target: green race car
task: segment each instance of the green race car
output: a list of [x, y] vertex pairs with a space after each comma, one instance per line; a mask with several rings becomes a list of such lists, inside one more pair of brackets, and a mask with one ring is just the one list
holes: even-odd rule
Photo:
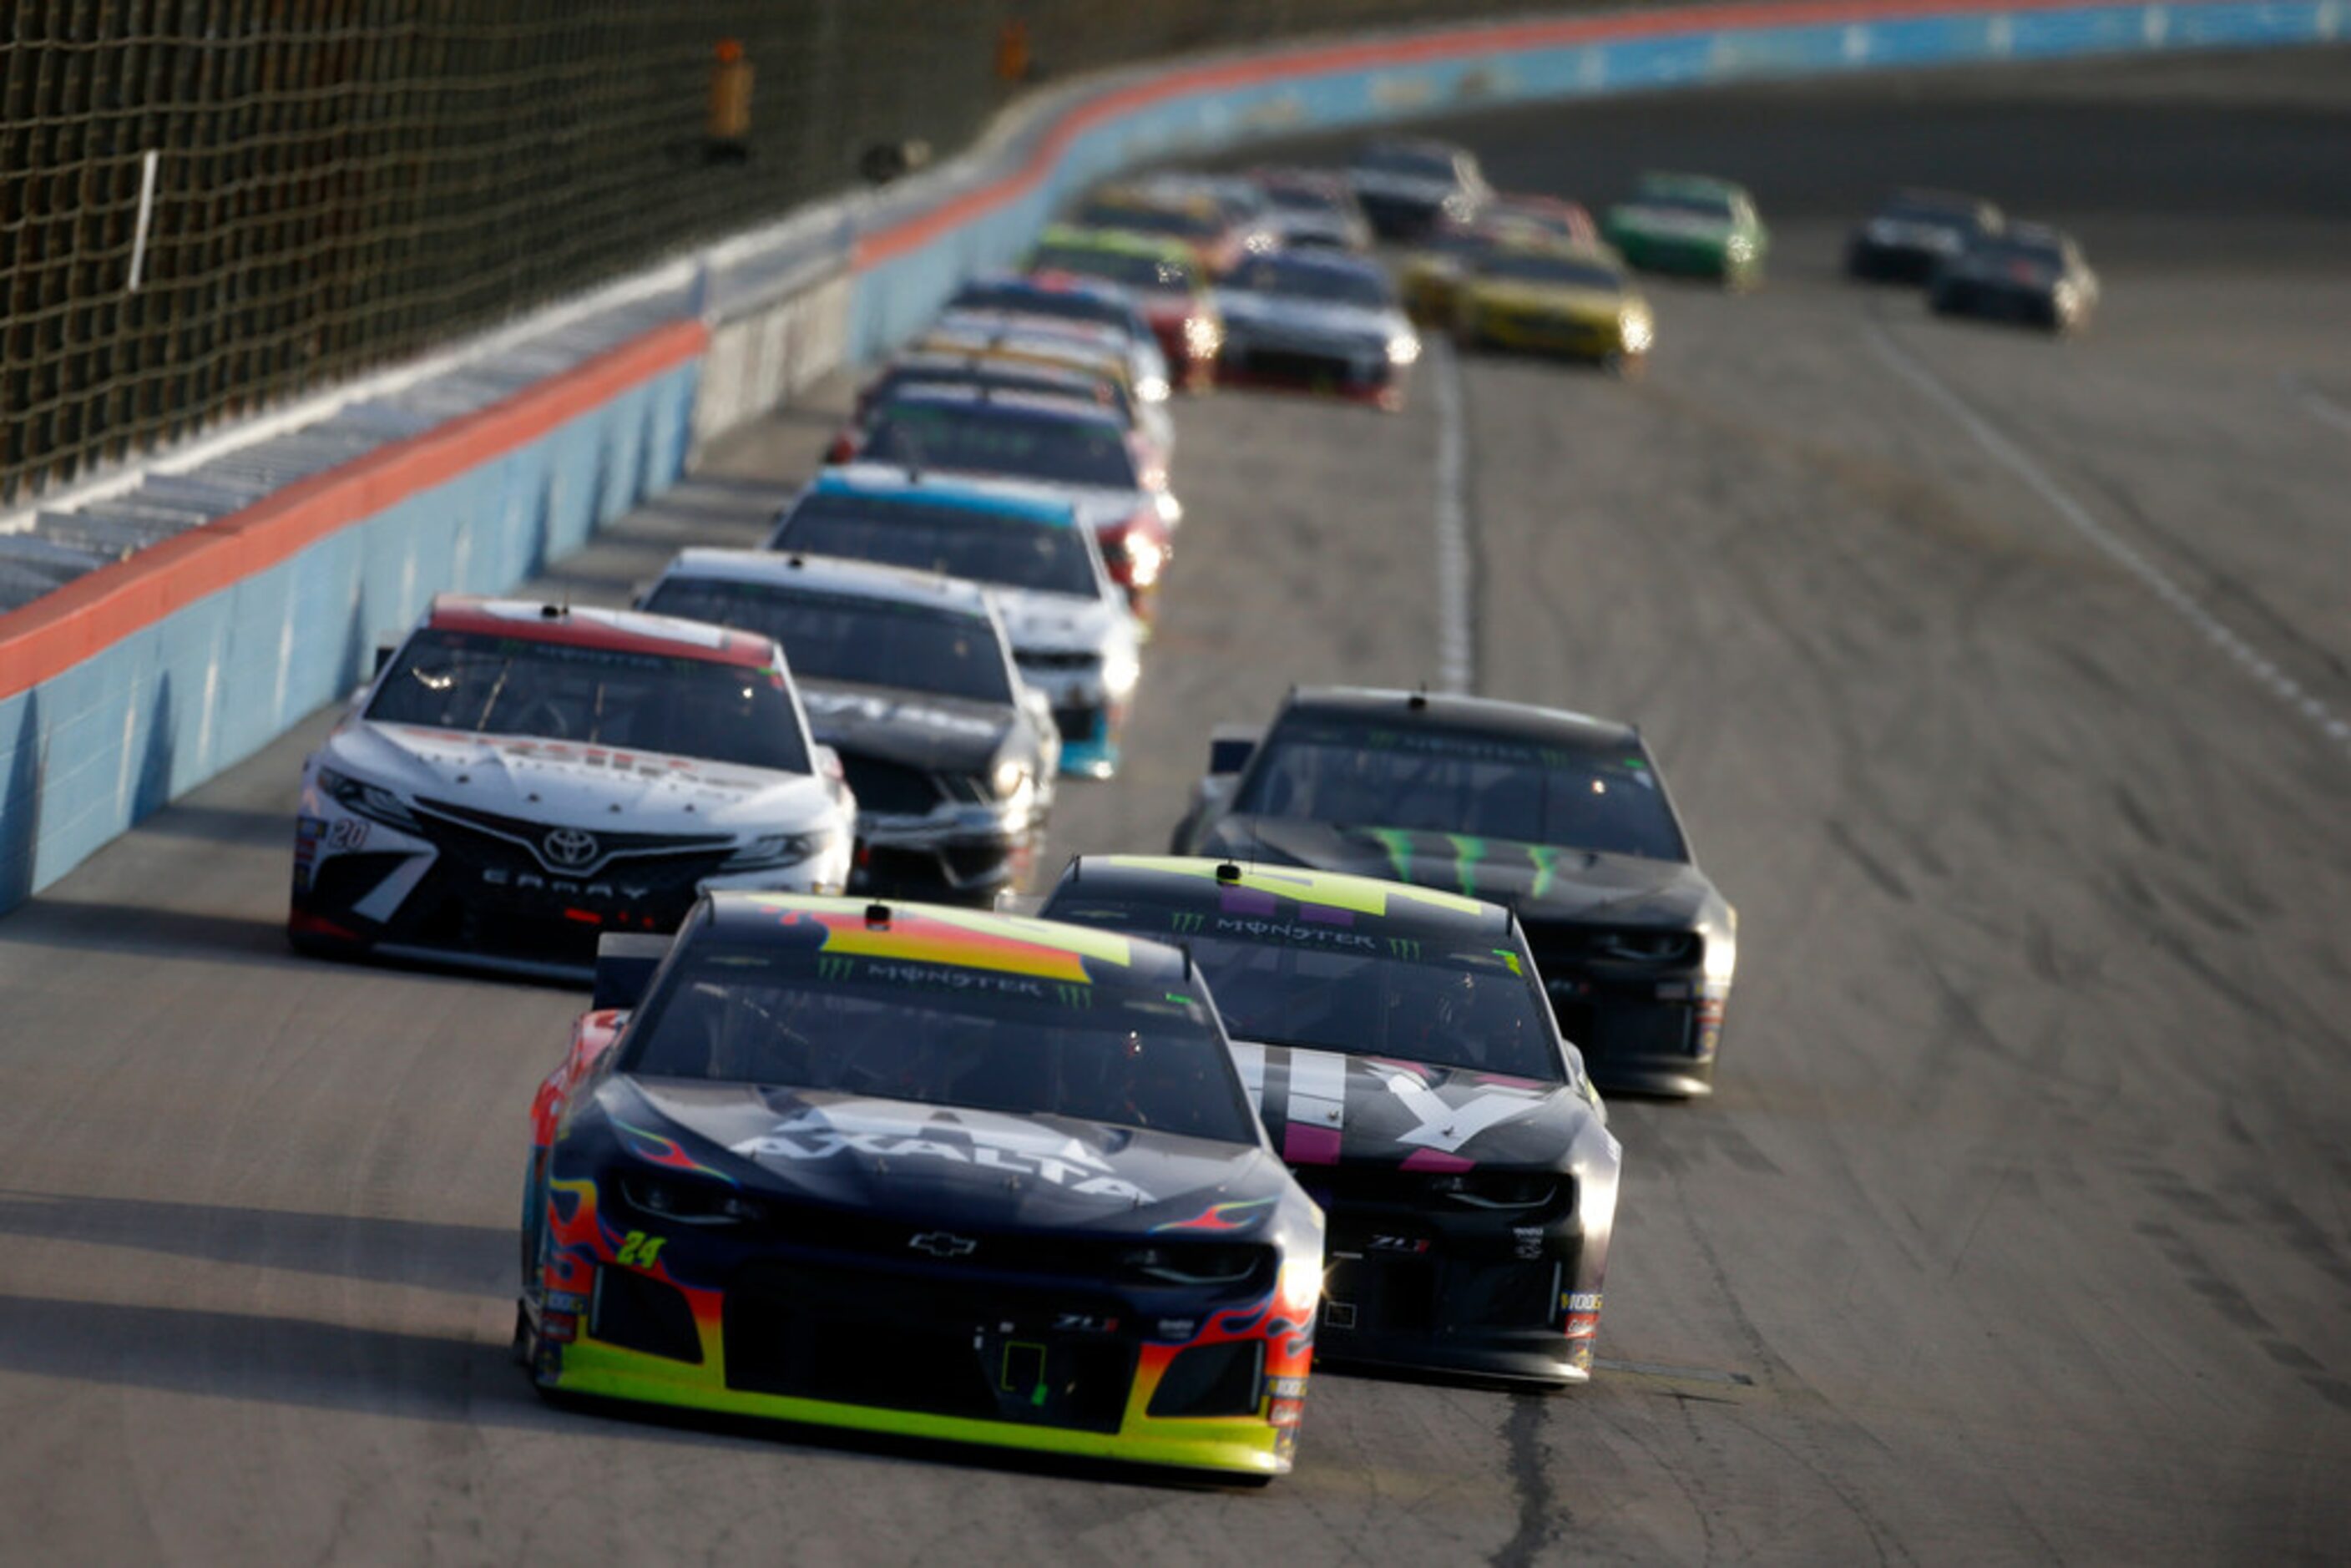
[[1057, 225], [1047, 229], [1029, 256], [1026, 268], [1033, 274], [1066, 273], [1116, 284], [1132, 291], [1179, 385], [1196, 390], [1208, 383], [1224, 333], [1205, 272], [1188, 244], [1177, 239]]
[[1604, 225], [1604, 235], [1632, 267], [1642, 270], [1719, 278], [1727, 287], [1745, 288], [1761, 281], [1770, 236], [1747, 190], [1732, 183], [1703, 176], [1649, 173], [1642, 175], [1630, 200], [1608, 209]]

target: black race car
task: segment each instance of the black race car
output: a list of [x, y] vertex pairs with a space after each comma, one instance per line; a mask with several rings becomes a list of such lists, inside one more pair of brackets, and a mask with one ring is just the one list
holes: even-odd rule
[[2070, 236], [2047, 225], [2015, 224], [1998, 235], [1987, 237], [1938, 267], [1929, 287], [1929, 306], [1938, 315], [1961, 315], [2020, 322], [2064, 334], [2085, 327], [2099, 300], [2100, 283]]
[[1324, 1359], [1405, 1365], [1561, 1385], [1589, 1377], [1619, 1181], [1620, 1150], [1573, 1048], [1561, 1040], [1521, 932], [1507, 908], [1426, 888], [1339, 873], [1196, 859], [1099, 856], [1075, 859], [1044, 907], [1047, 917], [1184, 944], [1216, 993], [1243, 1079], [1285, 1158], [1330, 1219], [1329, 1255], [1319, 1347]]
[[1265, 1143], [1207, 997], [1185, 955], [1154, 942], [1013, 916], [809, 897], [716, 894], [695, 909], [671, 946], [642, 937], [604, 943], [594, 1004], [534, 1103], [515, 1348], [541, 1390], [1263, 1477], [1288, 1469], [1302, 1406], [1322, 1267], [1323, 1218]]
[[1467, 223], [1488, 203], [1491, 193], [1474, 154], [1460, 146], [1421, 138], [1383, 138], [1364, 143], [1351, 159], [1345, 172], [1348, 186], [1377, 237], [1386, 240], [1412, 240], [1426, 233], [1441, 222]]
[[1845, 254], [1846, 273], [1855, 279], [1919, 284], [1926, 283], [1942, 262], [2002, 230], [2005, 219], [1998, 207], [1981, 198], [1945, 192], [1909, 190], [1895, 193], [1850, 235]]
[[644, 597], [643, 607], [654, 612], [759, 632], [781, 643], [815, 737], [837, 754], [859, 806], [850, 890], [980, 903], [1025, 878], [1050, 812], [1061, 747], [1049, 699], [1019, 678], [1003, 626], [986, 590], [972, 582], [876, 563], [765, 551], [697, 549], [683, 551]]
[[1681, 1097], [1708, 1093], [1736, 959], [1736, 914], [1698, 866], [1653, 758], [1634, 728], [1571, 713], [1478, 698], [1354, 688], [1295, 689], [1261, 740], [1220, 734], [1189, 812], [1173, 835], [1176, 852], [1350, 871], [1510, 904], [1523, 926], [1562, 1028], [1600, 1085]]

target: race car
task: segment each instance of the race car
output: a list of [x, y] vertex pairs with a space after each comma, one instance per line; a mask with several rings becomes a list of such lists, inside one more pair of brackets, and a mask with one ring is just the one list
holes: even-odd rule
[[1067, 226], [1178, 241], [1190, 248], [1196, 264], [1212, 273], [1238, 263], [1255, 248], [1262, 249], [1261, 231], [1235, 221], [1222, 202], [1206, 193], [1153, 192], [1135, 185], [1113, 185], [1097, 188], [1066, 217]]
[[1712, 178], [1682, 174], [1649, 173], [1642, 175], [1631, 198], [1608, 210], [1604, 225], [1604, 236], [1630, 266], [1642, 270], [1713, 277], [1733, 289], [1751, 287], [1761, 280], [1770, 238], [1748, 192], [1734, 183]]
[[1137, 630], [1122, 590], [1112, 580], [1090, 533], [1079, 525], [1068, 499], [1019, 486], [946, 481], [905, 470], [862, 465], [827, 473], [787, 507], [767, 543], [770, 550], [882, 562], [963, 579], [987, 587], [1000, 612], [1022, 680], [1044, 694], [1061, 737], [1060, 766], [1067, 773], [1106, 779], [1117, 770], [1123, 731], [1140, 674]]
[[1394, 410], [1402, 407], [1404, 373], [1420, 354], [1420, 340], [1397, 302], [1393, 284], [1377, 262], [1347, 252], [1312, 249], [1256, 256], [1217, 277], [1217, 306], [1227, 331], [1217, 371], [1220, 383], [1313, 390]]
[[1464, 223], [1440, 222], [1406, 250], [1397, 267], [1398, 287], [1405, 312], [1416, 324], [1450, 327], [1457, 318], [1460, 286], [1482, 254], [1499, 244], [1541, 245], [1568, 242], [1601, 246], [1596, 233], [1581, 206], [1541, 198], [1500, 197], [1477, 218]]
[[1125, 591], [1137, 619], [1151, 621], [1181, 508], [1166, 487], [1165, 470], [1155, 469], [1110, 413], [1088, 402], [1024, 394], [994, 395], [985, 388], [915, 387], [875, 409], [859, 450], [858, 465], [875, 464], [947, 475], [1006, 479], [1053, 491], [1071, 501], [1081, 522], [1094, 533], [1113, 576]]
[[669, 932], [707, 887], [841, 891], [849, 874], [857, 806], [835, 757], [812, 737], [781, 653], [772, 639], [655, 615], [447, 595], [437, 599], [302, 768], [287, 933], [297, 949], [329, 956], [377, 956], [572, 981], [590, 975], [601, 932]]
[[1097, 365], [1012, 350], [982, 350], [954, 352], [921, 350], [898, 354], [860, 390], [852, 411], [826, 453], [828, 463], [846, 463], [853, 458], [873, 411], [908, 387], [917, 385], [985, 387], [995, 392], [1020, 392], [1092, 402], [1115, 413], [1139, 442], [1147, 464], [1164, 470], [1171, 457], [1174, 429], [1164, 404], [1145, 404], [1129, 396], [1127, 379]]
[[1599, 1085], [1677, 1098], [1709, 1094], [1737, 953], [1735, 911], [1698, 866], [1656, 762], [1635, 729], [1577, 714], [1479, 698], [1356, 688], [1294, 689], [1262, 739], [1222, 732], [1212, 746], [1210, 768], [1173, 838], [1175, 852], [1370, 874], [1509, 904], [1516, 910], [1560, 1025]]
[[1133, 296], [1158, 341], [1178, 388], [1188, 391], [1202, 390], [1210, 381], [1223, 334], [1206, 277], [1190, 246], [1179, 241], [1114, 231], [1095, 231], [1058, 225], [1046, 231], [1025, 262], [1032, 275], [1064, 275], [1096, 278], [1123, 287]]
[[1588, 210], [1577, 203], [1549, 195], [1503, 193], [1495, 194], [1480, 214], [1479, 223], [1489, 230], [1506, 235], [1520, 231], [1532, 231], [1563, 242], [1580, 245], [1599, 245], [1603, 239]]
[[1469, 347], [1513, 349], [1596, 361], [1628, 375], [1640, 370], [1654, 341], [1654, 319], [1648, 301], [1630, 285], [1613, 253], [1601, 246], [1552, 244], [1530, 246], [1503, 243], [1490, 246], [1475, 258], [1458, 293], [1454, 327], [1457, 340]]
[[1368, 221], [1343, 177], [1332, 171], [1263, 167], [1250, 170], [1245, 177], [1263, 193], [1270, 208], [1267, 218], [1281, 248], [1332, 248], [1367, 252], [1374, 239]]
[[1474, 155], [1463, 148], [1440, 141], [1414, 138], [1384, 138], [1364, 144], [1352, 158], [1345, 172], [1349, 186], [1376, 235], [1384, 240], [1415, 240], [1441, 222], [1468, 223], [1484, 205], [1491, 194]]
[[1145, 404], [1165, 402], [1172, 389], [1171, 364], [1151, 326], [1127, 291], [1093, 278], [1074, 275], [1042, 276], [1032, 274], [995, 274], [967, 282], [949, 298], [939, 320], [949, 324], [970, 319], [1039, 318], [1109, 333], [1124, 350], [1136, 397]]
[[2070, 236], [2048, 225], [2021, 223], [2009, 225], [2001, 234], [1981, 239], [1937, 267], [1929, 286], [1929, 307], [1938, 315], [1962, 315], [2022, 322], [2063, 334], [2085, 328], [2100, 299], [2100, 282]]
[[1941, 263], [2005, 227], [2000, 208], [1978, 197], [1935, 191], [1905, 190], [1890, 197], [1848, 237], [1844, 270], [1856, 280], [1925, 284]]
[[1046, 828], [1061, 748], [1048, 698], [1019, 678], [1007, 634], [986, 589], [967, 580], [868, 562], [756, 550], [690, 549], [677, 556], [642, 600], [645, 611], [757, 632], [782, 645], [815, 737], [838, 755], [859, 805], [851, 891], [989, 903], [998, 892], [1025, 880]]
[[540, 1391], [1263, 1479], [1289, 1469], [1303, 1410], [1322, 1268], [1323, 1219], [1265, 1141], [1194, 966], [1163, 944], [1009, 915], [834, 899], [718, 894], [697, 907], [672, 945], [611, 942], [599, 968], [596, 999], [534, 1099], [523, 1201], [515, 1352]]
[[1560, 1039], [1524, 937], [1507, 907], [1436, 891], [1356, 876], [1217, 861], [1115, 855], [1073, 859], [1041, 912], [1048, 918], [1183, 945], [1215, 993], [1243, 1080], [1281, 1155], [1328, 1218], [1328, 1259], [1318, 1347], [1326, 1363], [1384, 1364], [1562, 1385], [1589, 1379], [1619, 1183], [1621, 1151], [1573, 1048]]

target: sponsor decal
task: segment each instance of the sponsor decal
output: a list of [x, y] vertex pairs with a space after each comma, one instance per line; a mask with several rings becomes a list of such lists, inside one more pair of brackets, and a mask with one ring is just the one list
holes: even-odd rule
[[556, 1291], [547, 1292], [544, 1303], [547, 1312], [577, 1313], [586, 1312], [589, 1306], [588, 1298], [582, 1293]]
[[1450, 1155], [1494, 1126], [1535, 1110], [1543, 1099], [1541, 1092], [1495, 1085], [1485, 1086], [1457, 1105], [1449, 1103], [1417, 1076], [1399, 1070], [1382, 1068], [1374, 1071], [1416, 1124], [1397, 1137], [1399, 1143]]
[[1055, 1333], [1098, 1334], [1114, 1333], [1119, 1326], [1116, 1317], [1085, 1312], [1061, 1312], [1054, 1314], [1052, 1326]]
[[592, 833], [574, 827], [557, 827], [544, 835], [539, 847], [542, 858], [553, 868], [573, 871], [584, 869], [601, 858], [601, 845]]
[[601, 898], [614, 902], [636, 902], [650, 897], [655, 890], [652, 885], [610, 881], [583, 882], [498, 867], [486, 867], [480, 875], [484, 884], [522, 892], [538, 892], [562, 897], [589, 899]]
[[574, 1343], [577, 1333], [577, 1315], [571, 1312], [544, 1312], [541, 1316], [539, 1336], [543, 1343], [558, 1344]]
[[1429, 1251], [1431, 1244], [1426, 1239], [1379, 1232], [1369, 1237], [1365, 1244], [1367, 1251], [1398, 1254], [1421, 1255]]
[[1198, 1320], [1194, 1318], [1162, 1318], [1155, 1325], [1155, 1337], [1165, 1341], [1189, 1341], [1198, 1331]]
[[1544, 1230], [1541, 1226], [1520, 1226], [1512, 1228], [1515, 1255], [1521, 1261], [1539, 1261], [1542, 1256]]
[[[1221, 915], [1215, 920], [1214, 930], [1220, 935], [1245, 936], [1255, 940], [1285, 942], [1299, 945], [1343, 947], [1376, 952], [1375, 943], [1370, 936], [1329, 925]], [[1414, 956], [1417, 956], [1417, 943], [1413, 943]], [[1393, 950], [1398, 939], [1390, 939]]]
[[835, 1105], [807, 1111], [771, 1128], [768, 1134], [732, 1145], [734, 1154], [754, 1158], [820, 1161], [851, 1152], [892, 1160], [921, 1160], [1037, 1177], [1075, 1193], [1142, 1204], [1156, 1201], [1149, 1192], [1114, 1175], [1114, 1167], [1077, 1140], [1007, 1119], [966, 1112], [945, 1117], [914, 1115], [881, 1107]]
[[666, 1244], [667, 1238], [652, 1236], [637, 1229], [627, 1233], [615, 1260], [618, 1263], [644, 1270], [653, 1269], [660, 1253]]
[[1279, 1376], [1269, 1379], [1269, 1391], [1272, 1397], [1279, 1399], [1298, 1399], [1303, 1397], [1306, 1390], [1306, 1379], [1302, 1377]]
[[1575, 1291], [1565, 1294], [1562, 1299], [1562, 1309], [1572, 1313], [1595, 1316], [1601, 1310], [1603, 1298], [1600, 1292]]
[[1326, 1300], [1323, 1307], [1322, 1319], [1324, 1325], [1332, 1329], [1353, 1329], [1356, 1323], [1356, 1307], [1352, 1303]]

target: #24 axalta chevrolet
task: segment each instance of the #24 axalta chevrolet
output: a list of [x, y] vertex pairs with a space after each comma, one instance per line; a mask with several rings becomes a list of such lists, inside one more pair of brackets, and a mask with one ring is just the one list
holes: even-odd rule
[[1285, 1158], [1329, 1217], [1330, 1239], [1320, 1350], [1326, 1359], [1406, 1365], [1559, 1385], [1589, 1377], [1618, 1188], [1620, 1151], [1573, 1049], [1562, 1040], [1541, 992], [1523, 936], [1507, 909], [1449, 894], [1364, 877], [1193, 859], [1092, 855], [1073, 861], [1043, 910], [1051, 918], [1184, 944], [1216, 993], [1244, 1080]]
[[661, 616], [447, 596], [437, 601], [303, 768], [287, 934], [304, 951], [397, 957], [559, 978], [587, 975], [601, 932], [671, 930], [706, 886], [838, 890], [848, 875], [856, 805], [831, 753], [814, 742], [774, 641]]
[[1212, 1005], [1176, 949], [1111, 933], [994, 914], [725, 893], [699, 907], [653, 974], [661, 945], [619, 937], [607, 944], [596, 1002], [538, 1097], [524, 1207], [517, 1349], [541, 1389], [916, 1436], [1266, 1477], [1289, 1469], [1306, 1387], [1322, 1258], [1322, 1218], [1276, 1158], [1249, 1106]]

